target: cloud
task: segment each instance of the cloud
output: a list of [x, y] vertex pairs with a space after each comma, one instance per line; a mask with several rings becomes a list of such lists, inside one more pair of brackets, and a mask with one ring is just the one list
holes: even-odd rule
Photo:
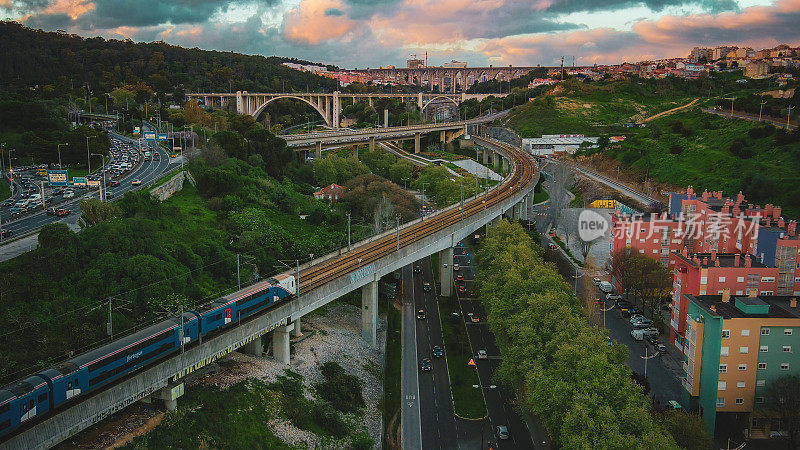
[[349, 36], [356, 26], [356, 22], [342, 14], [328, 14], [330, 10], [340, 11], [343, 6], [341, 0], [302, 0], [298, 6], [286, 12], [284, 26], [284, 35], [288, 40], [302, 44], [310, 44], [315, 45], [327, 40], [338, 39], [349, 41]]
[[638, 6], [644, 6], [653, 11], [660, 11], [669, 6], [685, 6], [690, 5], [702, 7], [704, 11], [715, 12], [728, 11], [737, 9], [739, 4], [734, 0], [619, 0], [556, 0], [545, 10], [551, 12], [563, 13], [586, 12], [609, 10], [616, 10]]

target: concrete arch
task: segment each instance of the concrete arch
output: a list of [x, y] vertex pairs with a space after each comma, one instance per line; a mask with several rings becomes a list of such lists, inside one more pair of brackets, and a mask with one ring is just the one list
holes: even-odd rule
[[299, 100], [313, 107], [322, 117], [325, 121], [328, 126], [332, 126], [331, 121], [324, 111], [317, 105], [306, 99], [299, 96], [289, 95], [284, 95], [271, 98], [258, 107], [252, 114], [253, 118], [257, 119], [260, 114], [261, 114], [268, 104], [274, 101], [282, 99], [292, 99]]
[[435, 100], [440, 98], [445, 99], [450, 101], [456, 106], [458, 106], [458, 102], [449, 96], [441, 95], [437, 95], [429, 100], [423, 105], [422, 110], [421, 112], [425, 110], [427, 106], [433, 102]]

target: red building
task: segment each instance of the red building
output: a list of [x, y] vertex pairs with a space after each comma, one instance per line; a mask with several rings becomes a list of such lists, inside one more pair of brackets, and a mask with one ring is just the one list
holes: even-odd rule
[[322, 200], [327, 200], [333, 203], [337, 201], [345, 192], [345, 188], [344, 187], [334, 183], [314, 193], [315, 198]]
[[683, 349], [687, 318], [688, 308], [684, 295], [722, 295], [727, 288], [733, 296], [747, 296], [751, 295], [766, 296], [775, 295], [777, 288], [778, 268], [768, 266], [762, 263], [752, 254], [727, 253], [690, 253], [685, 249], [671, 255], [674, 271], [673, 291], [671, 308], [670, 339], [678, 348]]

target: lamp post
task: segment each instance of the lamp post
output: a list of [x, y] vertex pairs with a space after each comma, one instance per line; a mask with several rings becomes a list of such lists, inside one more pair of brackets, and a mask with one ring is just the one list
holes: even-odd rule
[[97, 136], [88, 136], [86, 137], [87, 155], [87, 162], [88, 174], [91, 174], [90, 155], [89, 140], [90, 138], [94, 138]]
[[730, 98], [724, 98], [731, 101], [731, 117], [733, 117], [734, 109], [734, 100], [737, 99], [732, 97]]
[[767, 103], [766, 101], [761, 101], [763, 102], [760, 102], [759, 122], [763, 121], [762, 120], [763, 105]]
[[101, 201], [105, 201], [105, 192], [104, 192], [106, 188], [105, 184], [105, 160], [104, 155], [97, 153], [93, 153], [90, 155], [102, 157], [101, 158], [102, 164], [101, 163], [103, 178], [102, 185], [100, 191], [100, 197]]
[[792, 109], [796, 108], [794, 107], [796, 106], [790, 106], [788, 107], [787, 120], [787, 130], [790, 130], [790, 116]]
[[61, 169], [63, 168], [62, 163], [60, 151], [60, 147], [68, 145], [67, 143], [60, 143], [62, 144], [57, 144], [57, 148], [59, 161], [59, 169]]

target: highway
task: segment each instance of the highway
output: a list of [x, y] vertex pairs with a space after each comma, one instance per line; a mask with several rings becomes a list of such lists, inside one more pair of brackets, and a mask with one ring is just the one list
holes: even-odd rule
[[[9, 208], [5, 207], [0, 212], [3, 228], [12, 232], [11, 239], [38, 231], [44, 225], [57, 222], [76, 223], [80, 215], [79, 203], [82, 199], [90, 197], [99, 198], [99, 190], [89, 192], [85, 189], [77, 189], [75, 198], [66, 200], [56, 197], [56, 201], [45, 203], [46, 208], [54, 207], [68, 209], [73, 212], [69, 216], [59, 217], [46, 214], [45, 210], [37, 210], [17, 218], [10, 218]], [[159, 161], [140, 161], [132, 171], [117, 179], [119, 186], [113, 187], [107, 186], [106, 192], [114, 196], [109, 201], [114, 201], [122, 197], [125, 192], [143, 188], [154, 182], [166, 173], [176, 168], [181, 163], [171, 160], [166, 151], [156, 146], [156, 151], [160, 156]], [[110, 137], [138, 146], [137, 141], [115, 133], [110, 133]], [[141, 186], [133, 186], [131, 182], [137, 179], [141, 181]], [[19, 186], [15, 184], [15, 198], [21, 198], [18, 192]]]
[[417, 357], [417, 331], [415, 315], [414, 284], [412, 280], [412, 270], [410, 266], [402, 268], [402, 292], [403, 298], [401, 342], [402, 351], [401, 358], [401, 424], [402, 448], [407, 450], [416, 449], [422, 449], [421, 427], [422, 428], [419, 381], [419, 373]]

